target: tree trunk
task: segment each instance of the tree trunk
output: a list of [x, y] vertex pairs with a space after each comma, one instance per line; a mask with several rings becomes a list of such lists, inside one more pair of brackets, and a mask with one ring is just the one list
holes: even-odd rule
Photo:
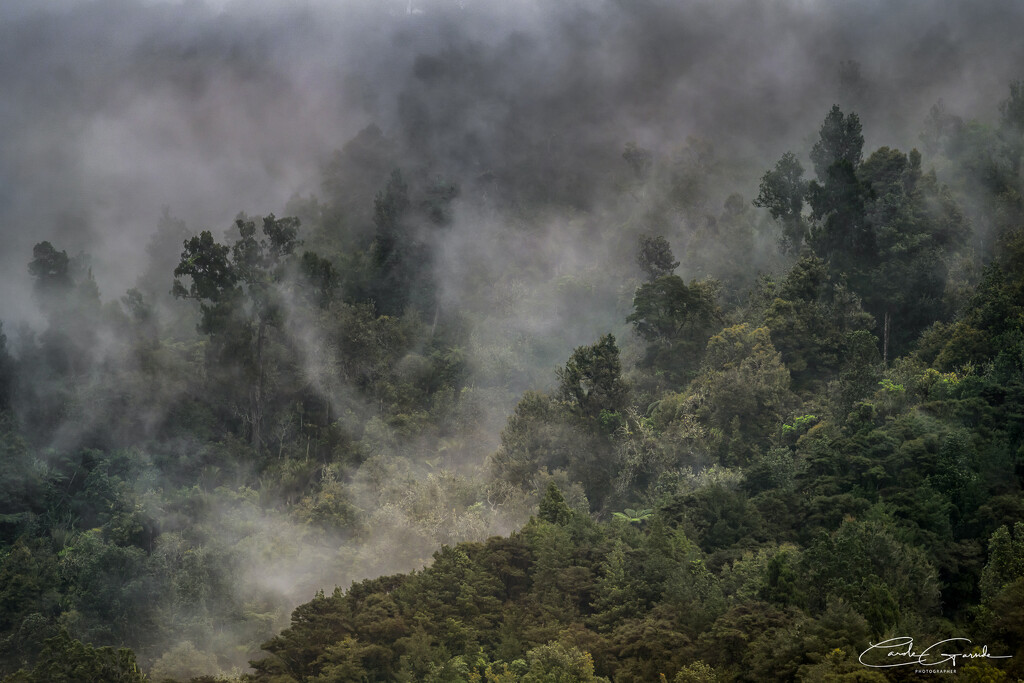
[[256, 383], [253, 390], [251, 411], [252, 413], [251, 434], [252, 447], [258, 452], [262, 449], [262, 430], [264, 381], [264, 374], [263, 351], [266, 324], [261, 320], [258, 324], [256, 346], [256, 368], [257, 372]]
[[883, 366], [887, 367], [888, 365], [889, 333], [890, 333], [890, 314], [887, 310], [884, 315], [883, 347]]

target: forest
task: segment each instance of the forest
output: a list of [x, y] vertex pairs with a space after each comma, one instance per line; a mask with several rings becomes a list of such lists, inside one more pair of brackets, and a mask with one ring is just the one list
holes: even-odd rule
[[[0, 79], [23, 105], [0, 110], [0, 118], [35, 141], [0, 146], [3, 303], [0, 330], [0, 679], [6, 683], [105, 681], [301, 683], [318, 681], [545, 682], [904, 681], [947, 671], [965, 682], [1024, 680], [1024, 78], [1018, 58], [984, 99], [932, 100], [937, 84], [906, 84], [939, 63], [912, 46], [835, 44], [807, 83], [772, 81], [744, 94], [711, 86], [725, 76], [699, 59], [729, 49], [701, 36], [700, 22], [747, 32], [752, 3], [682, 9], [654, 0], [529, 11], [513, 2], [517, 28], [494, 37], [500, 11], [445, 2], [351, 7], [352, 58], [323, 86], [282, 55], [328, 33], [315, 14], [280, 12], [249, 23], [206, 9], [98, 0], [71, 10], [10, 10], [13, 24], [39, 41], [0, 40], [62, 86], [34, 95], [3, 65]], [[853, 38], [862, 18], [781, 2], [774, 22], [841, 26]], [[215, 181], [201, 169], [241, 141], [250, 146], [236, 180]], [[964, 75], [970, 35], [922, 33]], [[861, 59], [875, 46], [909, 71], [899, 79]], [[976, 26], [1024, 26], [983, 3]], [[338, 136], [325, 146], [319, 120], [336, 106]], [[101, 49], [115, 15], [134, 28]], [[686, 64], [694, 91], [678, 87], [672, 64]], [[46, 41], [88, 57], [64, 63]], [[61, 196], [51, 213], [37, 199], [50, 191]], [[47, 146], [60, 137], [77, 140], [77, 151]], [[102, 141], [105, 172], [89, 165]], [[263, 102], [272, 87], [291, 101]]]

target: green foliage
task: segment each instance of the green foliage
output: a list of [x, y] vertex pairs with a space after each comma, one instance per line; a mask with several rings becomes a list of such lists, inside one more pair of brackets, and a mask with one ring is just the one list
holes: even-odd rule
[[855, 168], [860, 164], [864, 139], [859, 118], [856, 114], [845, 115], [837, 105], [833, 105], [819, 132], [819, 139], [814, 145], [810, 153], [818, 180], [824, 182], [830, 169], [837, 164], [847, 164]]
[[633, 311], [627, 319], [639, 336], [648, 343], [643, 363], [644, 367], [665, 373], [672, 382], [679, 382], [687, 378], [699, 364], [706, 341], [722, 318], [715, 300], [715, 285], [710, 282], [692, 282], [688, 286], [676, 275], [665, 275], [642, 285], [637, 289], [633, 302]]
[[804, 200], [808, 190], [807, 182], [803, 178], [804, 169], [793, 153], [787, 151], [777, 163], [774, 170], [766, 172], [761, 179], [758, 196], [753, 202], [755, 206], [769, 209], [771, 216], [782, 223], [782, 246], [785, 251], [795, 254], [799, 252], [807, 237], [807, 230], [803, 215]]
[[[764, 314], [765, 324], [771, 331], [773, 345], [779, 350], [786, 365], [790, 369], [796, 389], [811, 389], [835, 376], [848, 358], [858, 370], [864, 367], [867, 339], [860, 337], [857, 345], [850, 344], [852, 339], [871, 325], [871, 318], [861, 310], [859, 302], [840, 286], [830, 281], [824, 261], [812, 255], [805, 255], [793, 267], [783, 281], [776, 296], [769, 304]], [[855, 360], [851, 357], [854, 352], [862, 357]]]
[[[578, 181], [549, 174], [502, 194], [491, 190], [514, 174], [515, 159], [470, 184], [512, 228], [491, 231], [487, 213], [472, 240], [442, 233], [454, 220], [459, 188], [435, 170], [463, 167], [404, 156], [418, 138], [391, 140], [371, 125], [325, 167], [324, 198], [295, 198], [293, 218], [238, 219], [224, 245], [208, 231], [193, 235], [166, 210], [138, 287], [104, 305], [87, 261], [41, 241], [29, 261], [42, 328], [0, 337], [0, 671], [9, 680], [143, 680], [128, 644], [155, 677], [217, 676], [255, 657], [253, 681], [571, 681], [880, 680], [856, 661], [868, 642], [889, 634], [964, 635], [1016, 659], [963, 666], [967, 680], [1020, 675], [1024, 626], [1022, 462], [1024, 430], [1024, 243], [1020, 186], [1024, 86], [1014, 83], [993, 126], [933, 111], [923, 142], [936, 171], [926, 169], [921, 154], [883, 147], [866, 155], [859, 117], [831, 109], [810, 152], [815, 181], [791, 152], [764, 174], [754, 203], [780, 224], [784, 256], [768, 244], [778, 235], [725, 180], [728, 162], [696, 138], [665, 162], [632, 144], [622, 154], [634, 176], [601, 210], [624, 225], [616, 249], [636, 256], [645, 279], [636, 290], [636, 265], [610, 262], [586, 242], [596, 218], [576, 187], [568, 218], [540, 200]], [[514, 245], [564, 219], [574, 226], [572, 254], [594, 262], [566, 273], [564, 259], [516, 260]], [[417, 81], [446, 77], [447, 60], [425, 56], [415, 66]], [[377, 576], [328, 595], [316, 589], [338, 577]], [[683, 281], [668, 241], [685, 245], [682, 270], [719, 279]], [[403, 126], [419, 116], [415, 92], [399, 106]], [[299, 215], [317, 250], [299, 254]], [[473, 255], [508, 250], [501, 269]], [[162, 291], [173, 268], [175, 302]], [[454, 308], [449, 293], [474, 289]]]
[[59, 634], [45, 641], [37, 665], [29, 671], [21, 670], [3, 680], [10, 683], [79, 683], [83, 681], [108, 681], [112, 683], [143, 683], [148, 679], [139, 669], [133, 653], [126, 649], [115, 650], [109, 647], [96, 648], [72, 638], [64, 629]]
[[564, 497], [556, 485], [553, 481], [549, 482], [539, 506], [538, 513], [539, 518], [553, 524], [565, 525], [572, 519], [572, 512], [566, 504]]
[[901, 621], [915, 615], [927, 616], [939, 606], [939, 588], [937, 574], [920, 550], [901, 543], [883, 526], [876, 523], [847, 521], [833, 534], [821, 534], [803, 556], [806, 584], [811, 591], [809, 598], [822, 604], [831, 596], [845, 599], [866, 618], [876, 637], [901, 625]]
[[871, 197], [866, 208], [868, 219], [875, 228], [879, 262], [866, 270], [872, 284], [859, 287], [867, 308], [879, 318], [890, 317], [889, 346], [903, 353], [922, 331], [935, 320], [947, 318], [950, 312], [945, 300], [948, 277], [948, 265], [954, 252], [964, 245], [967, 233], [965, 218], [946, 190], [939, 185], [933, 173], [922, 173], [920, 153], [913, 149], [909, 155], [883, 147], [871, 155], [858, 170], [859, 177], [871, 188]]
[[669, 275], [679, 266], [679, 262], [675, 260], [668, 242], [662, 235], [655, 236], [641, 235], [639, 239], [639, 246], [637, 260], [640, 267], [646, 274], [649, 281], [654, 281], [661, 277]]
[[638, 524], [644, 522], [652, 516], [654, 510], [648, 509], [637, 509], [626, 508], [624, 512], [614, 512], [613, 517], [631, 524]]
[[719, 678], [714, 669], [702, 661], [698, 660], [680, 669], [672, 679], [672, 683], [717, 683]]
[[559, 398], [566, 402], [586, 418], [597, 418], [603, 410], [618, 411], [624, 407], [629, 392], [622, 376], [618, 347], [612, 334], [606, 334], [594, 345], [576, 348], [563, 369], [559, 368], [556, 372], [559, 382]]
[[993, 600], [997, 594], [1010, 584], [1024, 576], [1024, 522], [1017, 522], [1013, 528], [1012, 534], [1008, 526], [1002, 526], [994, 532], [989, 540], [988, 549], [989, 560], [982, 572], [980, 586], [983, 601]]
[[721, 331], [709, 339], [701, 373], [691, 386], [695, 415], [711, 429], [718, 430], [725, 435], [726, 464], [746, 463], [753, 455], [752, 450], [767, 442], [767, 438], [795, 403], [795, 398], [790, 391], [790, 374], [772, 343], [768, 328], [753, 329], [745, 323]]
[[374, 239], [368, 253], [370, 264], [369, 279], [363, 290], [356, 293], [359, 299], [367, 296], [373, 300], [378, 315], [400, 316], [409, 309], [425, 312], [436, 308], [434, 285], [430, 269], [433, 263], [432, 249], [426, 238], [424, 222], [436, 229], [450, 222], [451, 203], [458, 195], [457, 185], [437, 179], [412, 188], [400, 169], [395, 168], [391, 173], [383, 190], [379, 191], [374, 200], [373, 224], [375, 229]]
[[[299, 223], [297, 218], [277, 218], [272, 213], [262, 220], [263, 239], [256, 239], [256, 222], [240, 217], [234, 222], [239, 238], [230, 246], [216, 243], [208, 230], [185, 241], [180, 263], [174, 270], [175, 279], [172, 291], [175, 297], [199, 300], [202, 319], [198, 330], [211, 337], [212, 364], [219, 372], [241, 373], [246, 381], [245, 398], [229, 395], [226, 400], [249, 403], [242, 417], [247, 426], [252, 447], [258, 451], [265, 446], [264, 426], [267, 409], [268, 380], [273, 374], [268, 362], [271, 352], [270, 330], [281, 330], [284, 324], [284, 305], [282, 289], [296, 247]], [[190, 280], [187, 288], [178, 278], [186, 276]]]
[[592, 656], [575, 648], [567, 648], [558, 643], [537, 646], [527, 652], [527, 661], [529, 668], [520, 680], [524, 683], [592, 683], [608, 682], [608, 678], [595, 676]]
[[339, 283], [339, 276], [330, 260], [323, 258], [312, 252], [307, 251], [302, 254], [300, 266], [304, 278], [309, 289], [309, 297], [321, 308], [327, 308], [334, 296]]
[[[785, 155], [774, 170], [765, 173], [756, 205], [768, 208], [772, 216], [783, 223], [783, 242], [795, 252], [804, 238], [837, 281], [844, 278], [876, 318], [876, 333], [883, 341], [883, 357], [888, 360], [890, 347], [898, 354], [906, 352], [919, 334], [936, 320], [947, 319], [951, 311], [947, 301], [949, 267], [967, 241], [967, 220], [947, 189], [939, 185], [934, 172], [924, 173], [917, 149], [907, 154], [884, 146], [862, 161], [863, 136], [857, 114], [845, 114], [834, 105], [824, 122], [810, 154], [818, 179], [805, 185], [801, 179], [802, 169], [792, 154]], [[810, 230], [804, 228], [802, 209], [805, 198], [810, 206]]]
[[[238, 279], [229, 260], [230, 246], [216, 243], [210, 231], [204, 231], [199, 235], [186, 240], [181, 262], [175, 271], [177, 277], [188, 275], [191, 280], [187, 289], [177, 280], [173, 290], [176, 296], [192, 298], [218, 303], [232, 296], [232, 287]], [[213, 310], [208, 308], [204, 311], [204, 329], [210, 329], [214, 315]]]
[[587, 421], [581, 422], [575, 412], [546, 396], [528, 391], [517, 405], [501, 435], [500, 446], [491, 460], [495, 478], [529, 491], [538, 488], [535, 482], [540, 473], [564, 472], [574, 480], [587, 485], [587, 495], [601, 494], [608, 487], [614, 462], [611, 447], [604, 433], [595, 433], [587, 429]]
[[804, 432], [819, 421], [818, 417], [814, 415], [801, 415], [794, 417], [792, 425], [788, 424], [783, 424], [782, 429], [784, 434], [799, 434]]
[[396, 169], [392, 173], [384, 190], [378, 193], [375, 199], [373, 221], [377, 231], [372, 256], [374, 268], [374, 287], [370, 294], [379, 313], [386, 315], [400, 315], [406, 307], [417, 270], [417, 261], [423, 248], [412, 240], [405, 216], [410, 206], [408, 186], [400, 171]]
[[874, 227], [867, 219], [865, 206], [868, 189], [856, 176], [856, 168], [849, 160], [841, 159], [828, 166], [820, 184], [813, 180], [809, 186], [808, 200], [811, 207], [811, 217], [814, 222], [811, 232], [810, 243], [815, 252], [827, 261], [835, 273], [851, 273], [861, 264], [869, 263], [877, 248]]

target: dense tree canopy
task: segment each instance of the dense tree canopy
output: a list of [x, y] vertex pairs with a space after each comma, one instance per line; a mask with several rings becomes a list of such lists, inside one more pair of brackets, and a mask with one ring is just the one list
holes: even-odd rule
[[[805, 155], [789, 152], [761, 176], [753, 203], [711, 142], [697, 138], [666, 154], [631, 145], [593, 156], [612, 160], [600, 210], [559, 158], [543, 177], [516, 180], [517, 159], [468, 175], [439, 158], [417, 131], [445, 126], [425, 95], [431, 83], [459, 77], [459, 54], [417, 58], [394, 136], [370, 125], [325, 162], [321, 197], [292, 198], [285, 218], [240, 216], [222, 235], [190, 228], [165, 210], [137, 286], [105, 303], [85, 255], [42, 240], [25, 256], [37, 327], [0, 328], [0, 673], [6, 681], [157, 680], [344, 681], [621, 681], [888, 680], [857, 659], [870, 643], [905, 632], [921, 642], [966, 636], [1002, 658], [958, 663], [967, 681], [1024, 676], [1024, 243], [1020, 193], [1024, 87], [1014, 83], [993, 127], [933, 110], [918, 150], [866, 149], [860, 117], [833, 106]], [[560, 141], [553, 133], [541, 153], [558, 157]], [[460, 152], [475, 159], [470, 135]]]

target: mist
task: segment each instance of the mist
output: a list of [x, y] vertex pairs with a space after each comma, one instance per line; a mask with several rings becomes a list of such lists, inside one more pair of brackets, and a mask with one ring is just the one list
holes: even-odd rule
[[[260, 490], [260, 471], [246, 463], [227, 473], [201, 469], [213, 442], [226, 453], [243, 447], [217, 435], [160, 432], [190, 391], [186, 382], [121, 387], [116, 399], [85, 400], [36, 444], [51, 455], [91, 447], [104, 429], [120, 448], [136, 438], [154, 453], [137, 474], [136, 493], [162, 525], [166, 557], [196, 538], [221, 549], [236, 573], [220, 599], [237, 612], [265, 613], [262, 636], [269, 639], [295, 604], [355, 580], [422, 567], [438, 545], [508, 533], [527, 521], [548, 478], [558, 479], [575, 508], [589, 504], [579, 485], [557, 472], [538, 474], [533, 491], [511, 491], [488, 480], [489, 462], [513, 408], [526, 390], [551, 391], [557, 369], [575, 348], [613, 331], [631, 363], [641, 353], [625, 321], [640, 281], [635, 244], [639, 234], [663, 234], [674, 247], [684, 279], [717, 278], [733, 293], [751, 289], [758, 273], [777, 273], [790, 264], [766, 215], [751, 206], [762, 174], [789, 149], [805, 161], [823, 117], [834, 103], [861, 116], [868, 148], [919, 146], [923, 122], [937, 101], [957, 115], [991, 121], [1024, 60], [1024, 5], [996, 0], [882, 2], [594, 0], [380, 0], [286, 2], [105, 0], [41, 3], [24, 0], [0, 8], [0, 241], [0, 319], [16, 353], [30, 348], [52, 319], [27, 270], [34, 245], [47, 240], [90, 272], [106, 310], [82, 359], [86, 399], [135, 369], [119, 300], [136, 287], [156, 309], [153, 336], [198, 349], [195, 308], [169, 296], [184, 240], [206, 229], [226, 241], [238, 216], [299, 215], [306, 248], [353, 253], [373, 240], [374, 203], [395, 167], [425, 196], [446, 183], [457, 188], [440, 229], [421, 217], [412, 229], [433, 254], [426, 277], [438, 293], [435, 307], [415, 324], [451, 326], [467, 378], [451, 402], [452, 428], [439, 436], [411, 418], [406, 432], [382, 418], [382, 403], [332, 357], [331, 339], [344, 331], [336, 310], [315, 317], [290, 298], [281, 347], [293, 355], [305, 399], [324, 402], [327, 418], [358, 443], [359, 464], [323, 461], [294, 474], [294, 492], [272, 500]], [[195, 496], [198, 512], [168, 512], [155, 491], [190, 485], [169, 475], [170, 463], [190, 459], [213, 483]], [[204, 649], [224, 672], [246, 660], [231, 648], [256, 637], [242, 626]], [[279, 461], [301, 452], [303, 421], [317, 409], [303, 404], [295, 421], [276, 424]], [[314, 529], [320, 511], [343, 500], [364, 531]], [[425, 341], [393, 360], [397, 375], [415, 385], [432, 350]], [[201, 647], [202, 630], [181, 616], [179, 641], [147, 645], [148, 664], [188, 642]], [[649, 154], [648, 165], [633, 168], [623, 154], [630, 145]], [[110, 421], [124, 403], [132, 406], [131, 421]], [[200, 363], [183, 355], [178, 370], [192, 372]], [[335, 259], [342, 280], [353, 263]], [[229, 497], [204, 503], [210, 489]]]
[[466, 186], [462, 202], [480, 202], [470, 183], [482, 174], [527, 171], [541, 182], [572, 182], [564, 173], [604, 176], [616, 172], [623, 144], [632, 141], [665, 156], [695, 135], [758, 169], [801, 140], [834, 102], [857, 109], [869, 134], [868, 145], [910, 144], [929, 107], [942, 98], [951, 110], [984, 116], [974, 104], [997, 102], [1024, 50], [1013, 37], [1022, 10], [1006, 3], [857, 3], [646, 3], [534, 3], [435, 2], [260, 4], [98, 1], [44, 7], [31, 3], [7, 5], [3, 27], [4, 144], [0, 154], [4, 251], [2, 319], [31, 318], [24, 264], [31, 245], [46, 238], [73, 253], [88, 251], [103, 295], [113, 298], [135, 283], [139, 260], [163, 205], [195, 229], [225, 229], [236, 212], [281, 213], [289, 196], [319, 191], [319, 170], [330, 154], [371, 122], [406, 145], [411, 153], [428, 157]]

